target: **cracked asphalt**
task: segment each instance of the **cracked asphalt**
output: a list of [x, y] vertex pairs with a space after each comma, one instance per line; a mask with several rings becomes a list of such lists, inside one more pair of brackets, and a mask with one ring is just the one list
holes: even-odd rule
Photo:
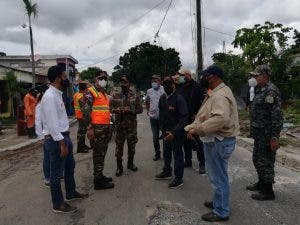
[[[153, 153], [151, 130], [145, 114], [138, 117], [138, 128], [139, 142], [136, 149], [136, 164], [139, 169], [137, 173], [125, 170], [125, 174], [121, 177], [115, 177], [116, 164], [114, 155], [115, 143], [111, 141], [105, 163], [105, 174], [113, 177], [115, 188], [110, 190], [98, 191], [93, 191], [92, 160], [92, 154], [75, 154], [76, 162], [75, 174], [78, 190], [90, 194], [88, 199], [71, 202], [79, 208], [78, 212], [64, 215], [52, 213], [49, 189], [44, 186], [42, 168], [42, 149], [40, 148], [13, 156], [0, 161], [0, 225], [36, 225], [147, 225], [193, 225], [210, 224], [201, 221], [201, 215], [210, 211], [203, 206], [203, 202], [210, 199], [212, 192], [206, 175], [198, 175], [194, 156], [194, 169], [186, 169], [184, 176], [184, 186], [176, 190], [167, 189], [168, 181], [159, 181], [154, 179], [154, 175], [160, 172], [163, 164], [162, 160], [157, 162], [152, 161]], [[279, 166], [276, 167], [276, 182], [275, 186], [276, 200], [271, 202], [256, 202], [250, 198], [251, 193], [245, 190], [245, 186], [250, 182], [254, 182], [256, 177], [254, 168], [252, 164], [251, 153], [245, 149], [237, 147], [230, 160], [229, 169], [231, 188], [231, 216], [229, 221], [222, 224], [239, 225], [281, 225], [286, 224], [295, 225], [300, 224], [300, 178], [299, 173]], [[77, 124], [71, 130], [74, 146], [76, 146], [76, 138]]]

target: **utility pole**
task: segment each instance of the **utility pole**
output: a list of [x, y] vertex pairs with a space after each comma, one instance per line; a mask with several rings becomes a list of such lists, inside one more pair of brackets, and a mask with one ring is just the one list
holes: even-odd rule
[[202, 44], [202, 33], [201, 16], [201, 1], [203, 0], [196, 0], [196, 14], [197, 20], [196, 18], [197, 24], [197, 70], [196, 72], [198, 80], [199, 78], [199, 74], [203, 69], [203, 61]]

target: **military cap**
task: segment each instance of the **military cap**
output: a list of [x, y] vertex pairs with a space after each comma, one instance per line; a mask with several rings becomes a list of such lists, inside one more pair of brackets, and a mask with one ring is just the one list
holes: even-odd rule
[[254, 71], [248, 73], [254, 76], [261, 75], [261, 74], [270, 75], [271, 71], [269, 66], [265, 64], [264, 65], [260, 65], [256, 67]]

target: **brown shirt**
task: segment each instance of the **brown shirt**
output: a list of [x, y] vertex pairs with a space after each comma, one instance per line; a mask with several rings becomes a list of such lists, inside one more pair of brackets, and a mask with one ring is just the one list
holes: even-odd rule
[[239, 133], [239, 125], [237, 105], [234, 97], [230, 88], [223, 83], [222, 83], [207, 94], [206, 98], [204, 99], [203, 103], [196, 116], [195, 121], [191, 124], [185, 127], [185, 130], [188, 131], [192, 129], [196, 130], [196, 131], [200, 137], [208, 136], [213, 135], [224, 137], [236, 137]]

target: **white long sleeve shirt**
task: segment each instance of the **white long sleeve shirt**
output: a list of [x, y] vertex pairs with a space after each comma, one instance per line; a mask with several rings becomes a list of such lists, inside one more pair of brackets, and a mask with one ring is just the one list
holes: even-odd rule
[[38, 139], [44, 139], [43, 130], [42, 114], [41, 111], [41, 103], [38, 103], [35, 109], [35, 131], [38, 137]]
[[53, 86], [51, 84], [50, 86], [43, 96], [41, 103], [41, 111], [43, 122], [43, 134], [46, 135], [51, 135], [54, 141], [59, 141], [64, 139], [63, 135], [61, 133], [69, 130], [69, 124], [67, 115], [64, 103], [62, 97], [62, 92]]

